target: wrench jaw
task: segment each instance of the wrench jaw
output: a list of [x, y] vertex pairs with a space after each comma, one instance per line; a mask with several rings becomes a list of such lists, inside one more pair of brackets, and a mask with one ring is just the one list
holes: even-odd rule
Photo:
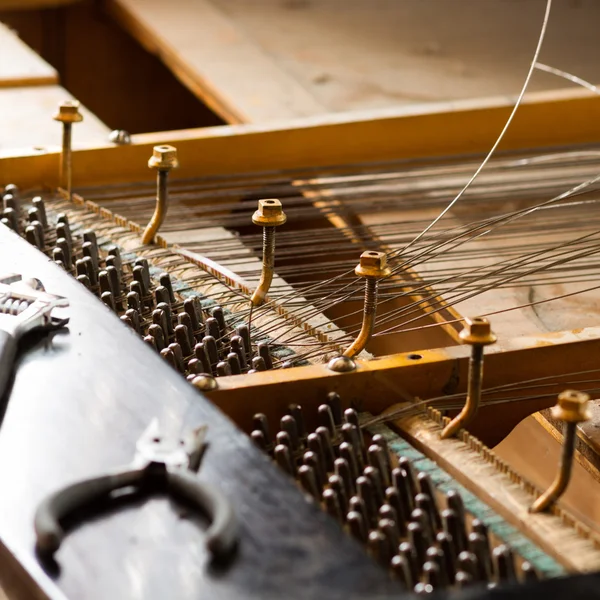
[[38, 327], [48, 327], [51, 323], [51, 313], [54, 308], [68, 306], [69, 302], [66, 298], [47, 293], [44, 289], [43, 285], [38, 279], [29, 279], [23, 280], [21, 275], [15, 274], [0, 275], [0, 328], [13, 336], [17, 338]]

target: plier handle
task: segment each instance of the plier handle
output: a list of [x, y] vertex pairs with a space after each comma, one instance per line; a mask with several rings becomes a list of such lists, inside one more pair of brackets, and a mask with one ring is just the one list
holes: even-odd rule
[[109, 498], [114, 491], [130, 487], [147, 494], [161, 492], [187, 501], [209, 519], [210, 524], [206, 534], [206, 547], [216, 559], [226, 559], [234, 552], [237, 542], [237, 522], [230, 502], [216, 487], [200, 482], [193, 474], [198, 468], [205, 447], [204, 440], [206, 428], [198, 428], [174, 445], [170, 445], [158, 434], [158, 421], [154, 420], [138, 441], [138, 452], [131, 467], [74, 483], [51, 494], [37, 507], [34, 520], [38, 552], [43, 556], [52, 556], [58, 550], [65, 535], [61, 522], [71, 514], [99, 500]]

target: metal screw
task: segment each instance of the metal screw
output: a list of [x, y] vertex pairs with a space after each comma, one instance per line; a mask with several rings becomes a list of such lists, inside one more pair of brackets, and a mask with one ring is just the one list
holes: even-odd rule
[[60, 184], [67, 192], [69, 200], [71, 199], [72, 171], [72, 127], [73, 123], [81, 122], [83, 118], [79, 111], [80, 102], [74, 101], [64, 101], [59, 107], [58, 113], [53, 116], [54, 120], [63, 123], [62, 149], [60, 177]]
[[213, 376], [206, 374], [200, 374], [192, 380], [192, 384], [199, 389], [205, 392], [214, 390], [218, 388], [218, 384], [216, 380]]
[[478, 410], [481, 398], [483, 370], [484, 347], [494, 343], [498, 337], [491, 331], [490, 322], [484, 317], [466, 318], [464, 328], [459, 335], [462, 341], [471, 345], [472, 349], [469, 364], [468, 386], [466, 403], [459, 415], [454, 418], [444, 429], [441, 434], [442, 440], [451, 437], [470, 422], [475, 416]]
[[558, 403], [552, 409], [553, 418], [564, 421], [563, 434], [563, 449], [558, 474], [548, 490], [537, 499], [530, 508], [530, 512], [536, 513], [545, 511], [564, 493], [570, 480], [575, 449], [577, 423], [586, 421], [592, 418], [588, 403], [589, 397], [586, 393], [570, 390], [561, 393], [558, 397]]
[[361, 254], [359, 263], [355, 269], [356, 276], [365, 277], [365, 288], [363, 317], [362, 326], [358, 336], [350, 346], [344, 351], [344, 356], [353, 357], [360, 353], [366, 346], [373, 332], [375, 321], [377, 305], [378, 279], [391, 275], [391, 270], [387, 265], [386, 253], [374, 251], [366, 251]]
[[350, 358], [346, 356], [339, 356], [331, 359], [328, 363], [328, 369], [335, 372], [341, 373], [350, 372], [356, 369], [356, 363]]
[[264, 303], [272, 281], [274, 272], [275, 244], [275, 227], [285, 224], [287, 217], [283, 211], [281, 202], [277, 199], [263, 199], [258, 201], [258, 208], [252, 216], [252, 220], [255, 225], [259, 225], [263, 227], [263, 247], [262, 268], [261, 277], [258, 285], [251, 298], [251, 302], [253, 306], [259, 306]]
[[142, 236], [142, 244], [149, 244], [153, 242], [154, 238], [166, 215], [168, 196], [167, 181], [170, 170], [179, 166], [176, 147], [167, 145], [154, 146], [153, 154], [148, 163], [149, 168], [157, 170], [157, 195], [155, 211]]
[[131, 137], [129, 133], [125, 130], [113, 130], [109, 135], [109, 141], [117, 145], [127, 145], [131, 144]]

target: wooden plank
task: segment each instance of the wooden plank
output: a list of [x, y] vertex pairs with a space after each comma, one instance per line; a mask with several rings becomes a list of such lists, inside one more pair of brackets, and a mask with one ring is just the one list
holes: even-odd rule
[[[504, 124], [511, 109], [513, 99], [495, 98], [406, 107], [395, 110], [369, 111], [300, 119], [281, 125], [239, 125], [148, 134], [133, 136], [133, 145], [117, 147], [107, 144], [74, 153], [73, 185], [85, 186], [103, 183], [151, 180], [153, 175], [146, 166], [154, 145], [168, 143], [178, 147], [180, 158], [178, 177], [250, 172], [349, 164], [357, 162], [380, 161], [479, 153], [488, 151]], [[525, 99], [503, 141], [502, 150], [597, 142], [600, 137], [600, 97], [584, 90], [566, 91], [533, 94]], [[16, 182], [23, 186], [58, 185], [59, 149], [52, 149], [43, 154], [37, 153], [0, 152], [0, 180]]]
[[23, 42], [19, 39], [18, 35], [0, 22], [0, 88], [8, 87], [49, 85], [58, 83], [58, 75], [55, 69], [45, 61]]
[[55, 8], [83, 1], [81, 0], [0, 0], [0, 10], [33, 10]]
[[328, 112], [308, 92], [264, 53], [244, 32], [240, 30], [215, 6], [206, 0], [179, 0], [173, 3], [160, 0], [112, 0], [106, 4], [108, 9], [125, 28], [152, 53], [156, 54], [191, 91], [204, 101], [218, 114], [231, 123], [271, 121]]
[[[44, 152], [47, 147], [59, 147], [61, 143], [61, 124], [53, 120], [53, 116], [61, 102], [73, 98], [66, 89], [56, 85], [35, 87], [0, 88], [0, 152]], [[74, 125], [73, 148], [81, 148], [95, 146], [106, 142], [110, 129], [83, 106], [82, 111], [84, 118], [83, 122]]]
[[[69, 329], [50, 337], [30, 341], [22, 354], [0, 432], [0, 477], [3, 483], [0, 498], [0, 579], [13, 575], [15, 560], [23, 566], [20, 598], [172, 598], [219, 598], [225, 600], [248, 598], [363, 598], [370, 594], [383, 598], [397, 598], [401, 591], [349, 536], [315, 504], [307, 501], [296, 485], [262, 454], [244, 434], [120, 322], [117, 317], [70, 276], [4, 227], [0, 227], [0, 270], [19, 271], [40, 277], [49, 291], [69, 297]], [[240, 546], [231, 563], [215, 567], [204, 548], [203, 524], [184, 517], [168, 499], [155, 496], [144, 503], [133, 503], [85, 522], [70, 531], [56, 556], [58, 570], [39, 562], [34, 553], [33, 514], [37, 503], [48, 493], [67, 483], [130, 463], [135, 451], [135, 441], [155, 415], [167, 432], [176, 435], [182, 428], [208, 424], [208, 446], [198, 478], [218, 486], [229, 498], [240, 521]]]
[[[539, 33], [546, 0], [510, 3], [503, 0], [459, 0], [455, 2], [412, 0], [344, 0], [342, 10], [339, 0], [211, 0], [277, 64], [281, 66], [329, 111], [340, 111], [385, 108], [409, 103], [438, 101], [516, 93], [522, 85]], [[589, 49], [597, 47], [597, 23], [600, 16], [600, 4], [592, 1], [582, 2], [553, 2], [547, 35], [543, 46], [542, 61], [574, 73], [595, 83], [599, 80], [596, 61]], [[560, 78], [537, 71], [530, 84], [529, 91], [556, 89], [568, 85]]]

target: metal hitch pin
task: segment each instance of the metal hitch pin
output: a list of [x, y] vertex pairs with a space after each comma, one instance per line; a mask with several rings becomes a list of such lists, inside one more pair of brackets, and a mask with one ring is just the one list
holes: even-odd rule
[[63, 124], [62, 148], [60, 174], [60, 184], [67, 192], [69, 200], [71, 199], [72, 175], [72, 127], [73, 123], [81, 122], [84, 118], [79, 111], [80, 102], [73, 100], [62, 102], [59, 108], [58, 113], [54, 115], [53, 119]]
[[530, 512], [536, 513], [545, 511], [564, 493], [568, 485], [571, 475], [575, 449], [577, 424], [591, 419], [591, 414], [588, 402], [590, 397], [585, 393], [572, 390], [568, 390], [561, 393], [558, 397], [558, 403], [553, 407], [551, 412], [554, 419], [560, 420], [564, 422], [563, 437], [563, 449], [558, 473], [548, 490], [539, 497], [530, 508]]
[[168, 194], [167, 181], [170, 170], [179, 166], [176, 147], [167, 145], [154, 146], [153, 152], [153, 156], [149, 159], [148, 164], [149, 168], [157, 170], [157, 194], [155, 210], [142, 236], [142, 245], [151, 244], [154, 240], [155, 235], [165, 219], [167, 211]]
[[391, 274], [391, 270], [387, 265], [386, 253], [374, 251], [366, 251], [361, 254], [359, 263], [355, 269], [356, 276], [365, 277], [365, 288], [364, 303], [362, 327], [357, 337], [354, 341], [346, 350], [342, 355], [352, 358], [361, 352], [366, 346], [372, 335], [375, 323], [377, 304], [378, 280]]
[[497, 338], [491, 329], [489, 321], [483, 317], [465, 318], [465, 327], [459, 334], [462, 341], [470, 345], [472, 349], [469, 363], [468, 386], [466, 403], [461, 411], [444, 429], [441, 433], [441, 438], [445, 439], [453, 436], [462, 428], [472, 421], [478, 410], [481, 398], [483, 371], [484, 347], [496, 342]]
[[258, 285], [251, 298], [251, 302], [253, 306], [259, 306], [264, 303], [272, 281], [274, 272], [275, 246], [275, 227], [285, 224], [287, 217], [283, 211], [281, 202], [277, 199], [262, 199], [258, 201], [258, 208], [253, 214], [252, 219], [253, 223], [263, 227], [263, 247], [262, 268], [261, 277]]

